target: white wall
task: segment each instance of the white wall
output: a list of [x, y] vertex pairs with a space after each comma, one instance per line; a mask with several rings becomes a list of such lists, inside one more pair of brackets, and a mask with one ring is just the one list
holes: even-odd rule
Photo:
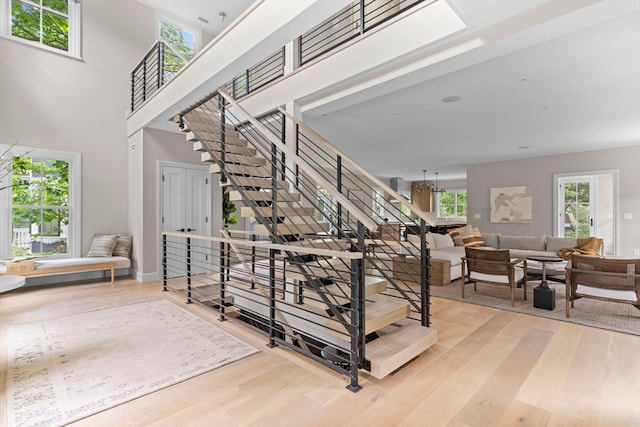
[[[482, 231], [495, 232], [512, 235], [554, 235], [553, 224], [553, 173], [576, 173], [588, 171], [619, 170], [618, 210], [617, 214], [618, 226], [619, 256], [632, 257], [634, 249], [640, 249], [640, 192], [637, 187], [640, 182], [640, 168], [637, 163], [640, 158], [640, 145], [627, 147], [534, 158], [473, 165], [467, 167], [468, 212], [468, 221]], [[520, 186], [530, 186], [533, 200], [533, 222], [529, 224], [492, 224], [489, 220], [490, 207], [489, 194], [490, 187]], [[623, 213], [632, 213], [632, 219], [623, 219]], [[480, 219], [474, 218], [474, 214], [480, 214]]]
[[128, 162], [126, 126], [125, 120], [130, 101], [130, 73], [154, 41], [155, 18], [152, 10], [134, 0], [116, 1], [88, 1], [82, 3], [82, 60], [73, 59], [0, 37], [0, 143], [19, 141], [20, 145], [82, 153], [82, 254], [86, 254], [93, 235], [97, 233], [112, 232], [129, 232], [128, 195]]

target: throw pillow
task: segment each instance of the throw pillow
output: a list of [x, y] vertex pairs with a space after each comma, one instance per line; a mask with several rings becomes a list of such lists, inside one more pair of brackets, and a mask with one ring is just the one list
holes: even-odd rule
[[437, 249], [442, 249], [446, 248], [455, 247], [455, 245], [452, 238], [449, 234], [444, 234], [432, 233], [433, 239], [434, 237], [435, 247]]
[[117, 239], [112, 255], [112, 256], [116, 256], [129, 257], [130, 250], [132, 245], [132, 236], [126, 235], [120, 235]]
[[471, 230], [471, 226], [467, 225], [466, 226], [452, 229], [448, 231], [448, 233], [451, 237], [453, 240], [455, 246], [464, 246], [462, 238], [462, 235], [467, 232]]
[[118, 235], [95, 235], [90, 247], [87, 257], [111, 257], [117, 241]]
[[477, 247], [484, 246], [485, 244], [483, 237], [478, 228], [473, 227], [464, 231], [461, 235], [463, 246], [468, 247]]

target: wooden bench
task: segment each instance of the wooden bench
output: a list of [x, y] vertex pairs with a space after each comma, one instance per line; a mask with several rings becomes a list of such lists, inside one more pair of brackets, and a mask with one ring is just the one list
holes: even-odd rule
[[130, 259], [126, 257], [117, 257], [99, 258], [70, 258], [48, 259], [39, 260], [33, 259], [18, 261], [8, 262], [5, 271], [0, 271], [0, 275], [4, 274], [9, 275], [18, 275], [26, 277], [40, 277], [64, 274], [98, 271], [103, 271], [105, 277], [110, 273], [110, 282], [113, 283], [115, 278], [115, 269], [130, 268]]

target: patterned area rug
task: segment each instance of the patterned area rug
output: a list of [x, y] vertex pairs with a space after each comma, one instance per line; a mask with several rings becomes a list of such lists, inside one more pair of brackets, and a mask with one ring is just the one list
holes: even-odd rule
[[214, 369], [257, 352], [254, 348], [167, 300], [161, 299], [152, 301], [84, 313], [45, 321], [10, 325], [8, 330], [6, 384], [7, 426], [50, 426], [63, 425]]
[[609, 302], [583, 298], [574, 302], [574, 307], [570, 312], [570, 318], [566, 318], [565, 309], [565, 285], [553, 282], [548, 282], [556, 291], [556, 305], [553, 311], [533, 307], [533, 288], [539, 285], [539, 281], [530, 281], [527, 285], [527, 300], [523, 301], [523, 289], [516, 289], [515, 307], [511, 307], [509, 289], [503, 286], [478, 283], [476, 293], [473, 289], [473, 285], [465, 285], [465, 298], [461, 299], [461, 289], [459, 279], [445, 286], [431, 286], [431, 292], [432, 296], [460, 301], [531, 315], [543, 317], [635, 335], [640, 335], [640, 310], [628, 304]]

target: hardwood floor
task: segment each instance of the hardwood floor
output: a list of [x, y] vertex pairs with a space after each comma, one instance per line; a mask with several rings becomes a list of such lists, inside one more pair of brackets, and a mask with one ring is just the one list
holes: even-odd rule
[[432, 299], [433, 326], [438, 329], [439, 341], [435, 346], [393, 375], [381, 380], [361, 374], [361, 392], [353, 393], [344, 388], [349, 383], [345, 378], [286, 349], [266, 347], [265, 337], [237, 322], [218, 322], [216, 313], [197, 305], [187, 305], [175, 294], [162, 292], [159, 282], [141, 284], [132, 280], [119, 279], [112, 285], [102, 282], [57, 286], [28, 287], [0, 295], [0, 388], [0, 413], [4, 414], [4, 386], [7, 325], [160, 298], [172, 300], [260, 349], [260, 353], [77, 422], [73, 426], [471, 426], [640, 426], [640, 337], [441, 299]]

